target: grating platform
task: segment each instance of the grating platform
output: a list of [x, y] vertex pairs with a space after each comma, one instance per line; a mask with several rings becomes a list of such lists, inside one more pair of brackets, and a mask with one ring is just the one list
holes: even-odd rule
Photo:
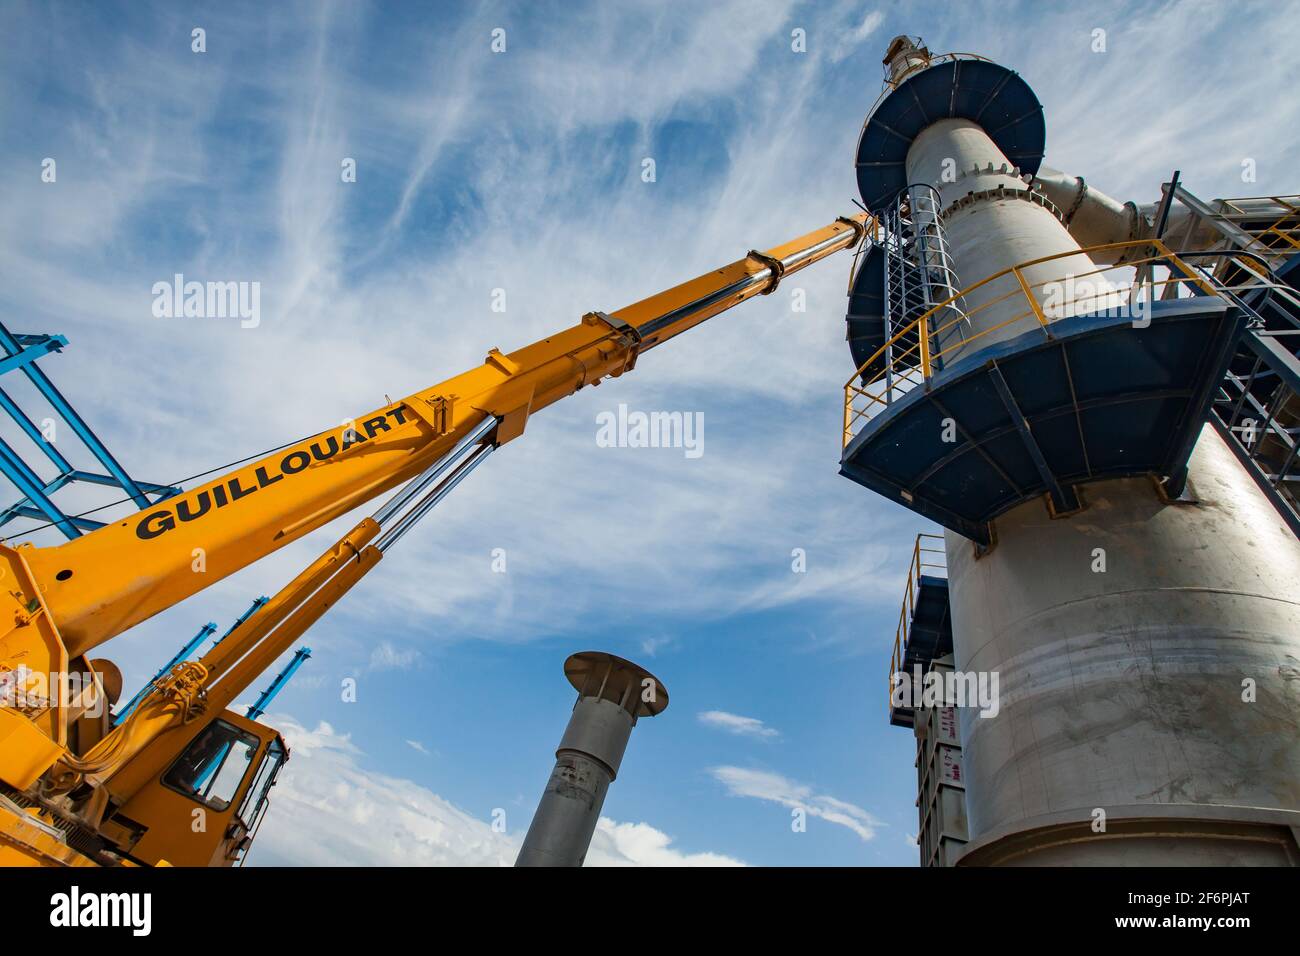
[[1072, 511], [1079, 505], [1072, 485], [1096, 479], [1139, 475], [1182, 476], [1241, 326], [1240, 311], [1216, 296], [1155, 302], [1149, 328], [1135, 328], [1128, 314], [1074, 316], [1052, 323], [1050, 339], [1038, 328], [960, 360], [887, 406], [862, 427], [843, 450], [841, 474], [977, 542], [989, 544], [988, 522], [1017, 504], [1048, 494], [1057, 513]]

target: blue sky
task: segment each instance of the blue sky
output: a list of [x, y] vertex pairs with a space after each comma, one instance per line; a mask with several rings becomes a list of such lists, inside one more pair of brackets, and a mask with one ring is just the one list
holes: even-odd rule
[[[1153, 201], [1172, 168], [1203, 198], [1293, 192], [1300, 103], [1277, 92], [1291, 87], [1297, 28], [1284, 4], [975, 4], [737, 3], [704, 4], [7, 4], [0, 8], [0, 306], [12, 330], [64, 332], [73, 345], [45, 366], [137, 477], [166, 482], [318, 430], [478, 364], [489, 347], [516, 348], [597, 309], [610, 310], [852, 212], [856, 136], [881, 84], [880, 55], [895, 33], [921, 34], [933, 51], [977, 51], [1023, 73], [1046, 108], [1049, 162], [1122, 200]], [[639, 728], [606, 806], [591, 863], [915, 864], [911, 734], [886, 725], [885, 673], [911, 540], [927, 523], [836, 475], [841, 386], [852, 370], [842, 332], [849, 257], [837, 257], [786, 283], [807, 292], [807, 313], [795, 313], [783, 288], [641, 358], [636, 373], [574, 397], [536, 417], [309, 634], [315, 654], [268, 715], [295, 749], [252, 862], [509, 863], [541, 792], [572, 701], [560, 664], [574, 650], [605, 649], [648, 665], [671, 691], [669, 711]], [[132, 691], [205, 620], [227, 625], [257, 594], [272, 593], [356, 518], [346, 518], [108, 644]], [[153, 317], [151, 287], [174, 275], [261, 283], [262, 323]], [[617, 407], [704, 413], [705, 453], [597, 446], [597, 415]], [[791, 832], [790, 805], [809, 808], [807, 833]], [[57, 182], [39, 181], [43, 158], [57, 160]], [[807, 573], [791, 573], [792, 549], [807, 551]], [[357, 703], [340, 700], [345, 677], [358, 680]], [[341, 183], [342, 159], [356, 160], [357, 182]], [[206, 30], [206, 53], [191, 52], [192, 28]], [[493, 809], [506, 810], [507, 834], [490, 830]], [[492, 289], [506, 289], [507, 312], [491, 311]], [[792, 30], [806, 30], [807, 53], [791, 51]], [[1244, 158], [1254, 159], [1258, 182], [1240, 181]], [[493, 29], [506, 30], [506, 52], [491, 52]], [[656, 160], [656, 182], [640, 179], [645, 157]], [[496, 548], [507, 553], [506, 574], [490, 568]]]

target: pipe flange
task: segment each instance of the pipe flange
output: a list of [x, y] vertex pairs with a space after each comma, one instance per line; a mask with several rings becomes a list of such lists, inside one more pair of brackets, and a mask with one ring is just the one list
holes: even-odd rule
[[1020, 168], [1007, 163], [1003, 163], [996, 167], [991, 162], [982, 168], [977, 165], [961, 170], [953, 181], [958, 182], [968, 179], [987, 176], [1003, 176], [1023, 181]]
[[[1141, 239], [1144, 231], [1144, 225], [1149, 225], [1149, 222], [1145, 223], [1139, 208], [1135, 202], [1129, 201], [1123, 205], [1129, 214], [1130, 228], [1126, 241], [1132, 242]], [[1142, 247], [1134, 246], [1128, 250], [1116, 260], [1115, 265], [1122, 265], [1132, 259], [1147, 257], [1155, 253], [1154, 247]]]
[[1062, 220], [1064, 225], [1069, 226], [1074, 216], [1081, 206], [1088, 192], [1088, 187], [1085, 180], [1082, 176], [1076, 177], [1078, 183], [1078, 187], [1074, 201], [1070, 208]]
[[955, 212], [983, 199], [1019, 199], [1039, 205], [1051, 213], [1060, 221], [1065, 222], [1058, 207], [1043, 195], [1030, 189], [1007, 188], [1004, 183], [994, 188], [970, 192], [955, 201], [942, 211], [940, 218], [946, 219]]

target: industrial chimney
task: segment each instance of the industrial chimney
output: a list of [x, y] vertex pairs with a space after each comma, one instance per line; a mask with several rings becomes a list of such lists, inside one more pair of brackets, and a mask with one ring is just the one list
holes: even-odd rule
[[615, 779], [633, 727], [640, 717], [656, 716], [668, 706], [668, 693], [659, 680], [634, 663], [606, 653], [589, 651], [571, 655], [564, 664], [565, 675], [579, 695], [556, 754], [556, 763], [516, 861], [516, 866], [578, 867], [583, 864], [610, 784]]
[[1289, 196], [1201, 202], [1172, 176], [1158, 205], [1119, 204], [1083, 180], [1043, 167], [1046, 131], [1041, 104], [1022, 76], [979, 56], [930, 53], [907, 37], [897, 37], [885, 54], [885, 90], [865, 122], [855, 164], [863, 204], [877, 218], [851, 281], [847, 334], [857, 370], [846, 386], [841, 474], [944, 527], [944, 546], [918, 544], [890, 676], [942, 678], [956, 688], [987, 679], [999, 700], [980, 708], [891, 697], [890, 721], [917, 734], [923, 864], [1300, 864], [1300, 697], [1294, 677], [1300, 654], [1300, 524], [1295, 503], [1300, 367], [1300, 211]]

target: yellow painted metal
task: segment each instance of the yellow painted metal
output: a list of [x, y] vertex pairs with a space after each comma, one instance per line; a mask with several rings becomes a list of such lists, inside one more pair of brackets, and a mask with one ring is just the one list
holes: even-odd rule
[[[710, 301], [719, 291], [767, 270], [748, 256], [612, 314], [637, 330], [662, 317], [686, 309], [674, 322], [632, 345], [606, 326], [581, 323], [503, 356], [494, 352], [483, 365], [355, 419], [355, 424], [330, 429], [127, 519], [55, 547], [30, 549], [27, 560], [71, 656], [76, 656], [414, 476], [448, 450], [487, 415], [505, 417], [526, 408], [532, 414], [585, 386], [622, 373], [630, 351], [651, 349], [763, 291], [762, 282]], [[855, 243], [867, 221], [865, 214], [848, 223], [840, 221], [764, 253], [787, 262], [787, 275]], [[439, 432], [426, 418], [427, 409], [450, 404], [446, 427]], [[191, 567], [201, 553], [207, 570], [196, 574]]]
[[[1260, 253], [1276, 262], [1277, 258], [1291, 255], [1296, 249], [1300, 249], [1300, 195], [1240, 197], [1220, 201], [1225, 212], [1220, 213], [1219, 218], [1231, 222], [1252, 237], [1246, 251]], [[1258, 220], [1261, 211], [1242, 208], [1242, 203], [1267, 201], [1287, 211], [1265, 228], [1252, 228], [1247, 224], [1251, 220]], [[1247, 259], [1242, 263], [1253, 269], [1260, 270], [1260, 266]]]
[[19, 790], [28, 788], [64, 753], [63, 748], [45, 734], [37, 724], [9, 707], [2, 707], [0, 711], [0, 749], [6, 756], [0, 763], [0, 780]]
[[929, 322], [922, 322], [917, 325], [920, 359], [920, 366], [925, 379], [931, 378], [931, 361], [932, 361]]
[[[144, 863], [158, 865], [164, 862], [176, 866], [231, 866], [234, 862], [254, 820], [239, 820], [238, 813], [256, 777], [256, 769], [279, 736], [274, 730], [233, 712], [215, 710], [206, 723], [217, 718], [258, 738], [258, 747], [228, 805], [223, 808], [201, 806], [191, 797], [161, 783], [159, 777], [172, 763], [179, 752], [160, 762], [145, 784], [137, 788], [121, 807], [120, 815], [141, 827], [144, 833], [131, 847], [131, 856]], [[186, 743], [198, 736], [198, 730], [186, 735]], [[195, 822], [201, 820], [203, 829], [195, 830]]]
[[[203, 658], [179, 665], [114, 729], [87, 725], [83, 703], [106, 696], [102, 677], [85, 655], [112, 637], [420, 473], [491, 416], [499, 421], [491, 440], [498, 445], [523, 434], [529, 415], [581, 389], [633, 369], [637, 355], [756, 295], [771, 291], [782, 278], [862, 240], [869, 216], [840, 219], [803, 237], [717, 269], [604, 317], [592, 312], [576, 325], [510, 353], [490, 349], [483, 365], [274, 453], [186, 493], [57, 547], [0, 546], [0, 681], [23, 690], [24, 708], [0, 710], [0, 781], [31, 806], [15, 804], [0, 792], [0, 862], [83, 866], [96, 861], [72, 849], [62, 832], [90, 833], [117, 862], [222, 866], [235, 858], [228, 814], [209, 821], [216, 831], [191, 829], [191, 798], [161, 784], [161, 775], [214, 719], [252, 728], [266, 750], [278, 734], [224, 710], [383, 557], [373, 543], [380, 530], [372, 518], [363, 520]], [[91, 673], [93, 688], [70, 705], [60, 682], [69, 669]], [[88, 729], [84, 753], [69, 730]]]
[[33, 866], [56, 867], [89, 867], [97, 865], [93, 860], [67, 845], [59, 831], [36, 816], [3, 799], [0, 803], [0, 867], [24, 867]]
[[[304, 600], [265, 638], [256, 642], [245, 642], [240, 659], [221, 677], [206, 686], [203, 711], [190, 720], [183, 720], [163, 703], [161, 714], [156, 707], [146, 722], [111, 765], [86, 777], [87, 782], [104, 785], [113, 798], [120, 801], [136, 793], [159, 775], [198, 733], [210, 723], [221, 709], [230, 706], [240, 694], [376, 564], [383, 556], [374, 546], [367, 546], [351, 559], [345, 559], [319, 589]], [[236, 638], [234, 633], [226, 641]]]
[[893, 710], [893, 692], [896, 674], [901, 670], [910, 633], [911, 623], [915, 612], [917, 591], [920, 585], [920, 577], [927, 570], [943, 572], [943, 577], [947, 577], [946, 558], [943, 535], [922, 532], [917, 535], [911, 558], [889, 667], [887, 703], [891, 714]]
[[[1030, 285], [1027, 281], [1023, 272], [1019, 267], [1014, 267], [1012, 270], [1025, 297], [1029, 303], [1034, 314], [1042, 327], [1046, 328], [1048, 324], [1046, 317], [1040, 304], [1034, 295]], [[927, 367], [927, 378], [929, 377]]]

